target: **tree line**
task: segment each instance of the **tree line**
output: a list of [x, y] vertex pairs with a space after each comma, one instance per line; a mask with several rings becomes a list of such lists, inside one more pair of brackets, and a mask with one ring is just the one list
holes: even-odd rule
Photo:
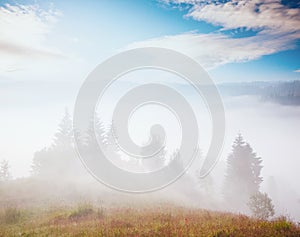
[[[226, 174], [224, 178], [223, 189], [222, 193], [224, 202], [229, 206], [239, 211], [248, 207], [257, 218], [267, 218], [274, 215], [274, 207], [271, 200], [266, 193], [260, 192], [260, 186], [263, 180], [261, 173], [263, 167], [262, 162], [262, 158], [255, 153], [249, 143], [245, 142], [241, 134], [238, 134], [232, 145], [232, 150], [227, 159], [227, 163]], [[51, 145], [42, 149], [34, 154], [32, 165], [32, 176], [39, 178], [51, 178], [55, 177], [68, 178], [72, 178], [87, 174], [76, 154], [74, 139], [74, 132], [72, 126], [72, 120], [70, 115], [67, 110], [58, 127], [58, 131], [55, 133], [53, 141]], [[90, 127], [85, 134], [80, 137], [87, 150], [92, 151], [98, 146], [91, 137], [94, 130], [97, 137], [98, 141], [102, 142], [106, 148], [112, 150], [111, 154], [118, 154], [118, 147], [114, 141], [115, 139], [112, 125], [106, 130], [100, 119], [96, 118], [94, 123], [91, 123]], [[6, 182], [12, 179], [8, 162], [5, 160], [0, 163], [0, 182]], [[161, 159], [157, 162], [166, 163], [165, 152], [163, 149], [159, 155]], [[212, 188], [212, 180], [208, 178], [208, 190]], [[175, 151], [172, 157], [174, 158], [181, 155]], [[157, 137], [156, 143], [162, 142]]]

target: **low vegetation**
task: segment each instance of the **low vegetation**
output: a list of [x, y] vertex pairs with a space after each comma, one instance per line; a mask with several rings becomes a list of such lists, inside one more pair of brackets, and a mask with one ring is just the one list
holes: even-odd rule
[[[25, 210], [9, 209], [1, 211], [0, 236], [217, 236], [300, 236], [300, 227], [284, 218], [275, 219], [270, 221], [251, 218], [243, 215], [236, 215], [228, 213], [215, 212], [177, 207], [168, 207], [134, 208], [112, 208], [106, 209], [95, 207], [89, 204], [81, 204], [73, 208], [70, 207], [66, 208], [30, 211], [31, 215]], [[20, 219], [21, 213], [27, 213], [27, 218]]]

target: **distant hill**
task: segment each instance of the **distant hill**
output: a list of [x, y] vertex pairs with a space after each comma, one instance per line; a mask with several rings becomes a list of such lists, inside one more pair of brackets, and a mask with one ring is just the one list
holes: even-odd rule
[[227, 83], [219, 84], [218, 87], [222, 95], [227, 96], [236, 96], [251, 95], [258, 96], [264, 101], [270, 101], [278, 103], [284, 105], [291, 105], [300, 106], [300, 81], [296, 81], [280, 82], [255, 82]]

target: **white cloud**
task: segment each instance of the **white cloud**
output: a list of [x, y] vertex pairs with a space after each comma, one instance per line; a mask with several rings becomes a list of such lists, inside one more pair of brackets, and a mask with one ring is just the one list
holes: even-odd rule
[[138, 42], [129, 45], [128, 48], [149, 47], [164, 47], [179, 51], [197, 60], [202, 66], [208, 70], [225, 64], [237, 62], [244, 62], [257, 59], [264, 55], [272, 54], [281, 50], [287, 49], [290, 47], [287, 43], [288, 39], [284, 38], [279, 38], [272, 40], [267, 40], [264, 35], [242, 38], [231, 38], [222, 34], [207, 34], [188, 33], [184, 34], [151, 39], [146, 41]]
[[300, 73], [300, 69], [296, 70], [293, 72]]
[[[228, 63], [241, 62], [258, 59], [262, 56], [272, 54], [284, 50], [290, 49], [295, 47], [295, 41], [300, 38], [300, 9], [290, 9], [285, 6], [278, 0], [232, 0], [228, 2], [212, 0], [163, 0], [161, 1], [173, 6], [189, 8], [189, 11], [186, 17], [191, 17], [198, 21], [204, 21], [216, 25], [221, 26], [221, 30], [216, 33], [205, 34], [191, 33], [182, 34], [152, 39], [143, 42], [139, 42], [129, 45], [129, 48], [148, 46], [165, 47], [180, 51], [194, 58], [199, 62], [207, 69], [211, 69]], [[234, 38], [224, 34], [224, 30], [233, 30], [241, 28], [252, 29], [259, 31], [256, 35], [250, 37]]]
[[11, 5], [7, 4], [0, 7], [0, 62], [1, 64], [0, 71], [10, 71], [16, 68], [23, 68], [27, 61], [31, 59], [54, 58], [63, 57], [60, 51], [53, 47], [47, 46], [47, 37], [51, 30], [51, 28], [56, 21], [59, 15], [58, 11], [50, 10], [44, 10], [35, 5]]
[[260, 30], [266, 34], [291, 34], [291, 36], [298, 38], [300, 37], [300, 8], [289, 8], [282, 4], [280, 0], [231, 0], [227, 1], [197, 0], [164, 0], [162, 1], [168, 4], [174, 4], [178, 6], [181, 4], [187, 4], [189, 11], [186, 17], [191, 17], [196, 20], [211, 23], [220, 26], [224, 29], [233, 29], [242, 28]]
[[194, 4], [187, 15], [197, 20], [202, 20], [213, 24], [222, 26], [225, 29], [234, 29], [244, 27], [248, 29], [261, 29], [264, 33], [273, 34], [285, 34], [287, 33], [292, 35], [296, 34], [299, 38], [300, 24], [300, 9], [292, 9], [282, 5], [280, 0], [233, 0], [222, 4], [217, 4], [213, 3], [207, 4]]

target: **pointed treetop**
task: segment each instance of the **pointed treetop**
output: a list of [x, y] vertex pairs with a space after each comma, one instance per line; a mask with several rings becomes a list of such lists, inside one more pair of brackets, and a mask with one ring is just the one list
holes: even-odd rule
[[67, 145], [72, 143], [73, 134], [73, 130], [72, 121], [71, 117], [67, 109], [65, 109], [65, 113], [64, 116], [59, 125], [58, 131], [55, 135], [54, 141], [54, 145], [59, 146], [67, 146]]
[[239, 132], [236, 138], [235, 139], [233, 146], [234, 147], [238, 146], [242, 146], [245, 145], [245, 142], [243, 137], [241, 133]]
[[7, 181], [11, 179], [12, 178], [10, 173], [10, 169], [9, 162], [6, 160], [4, 160], [0, 162], [0, 181]]

